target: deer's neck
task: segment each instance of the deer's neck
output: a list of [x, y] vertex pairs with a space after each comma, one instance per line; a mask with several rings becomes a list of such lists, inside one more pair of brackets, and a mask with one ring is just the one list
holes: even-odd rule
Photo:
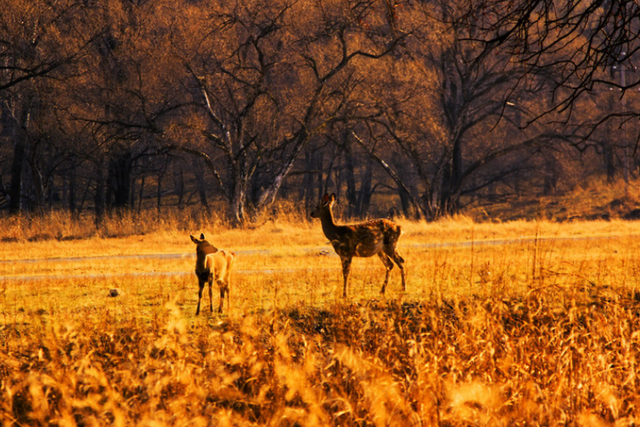
[[205, 264], [206, 256], [209, 254], [218, 252], [218, 249], [212, 245], [208, 242], [204, 242], [196, 248], [196, 252], [197, 256], [196, 263], [196, 273], [200, 272], [204, 272], [208, 270]]
[[320, 218], [323, 231], [325, 235], [329, 240], [333, 240], [337, 237], [338, 233], [339, 226], [337, 226], [334, 220], [333, 214], [331, 210], [328, 210], [322, 214]]

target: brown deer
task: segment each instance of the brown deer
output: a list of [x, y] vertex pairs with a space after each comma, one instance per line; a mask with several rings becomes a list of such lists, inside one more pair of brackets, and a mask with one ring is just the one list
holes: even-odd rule
[[216, 248], [206, 240], [202, 233], [199, 240], [190, 234], [191, 239], [196, 245], [196, 252], [197, 256], [195, 269], [195, 273], [198, 278], [199, 286], [199, 296], [196, 315], [200, 313], [200, 305], [205, 282], [209, 284], [210, 311], [213, 312], [212, 299], [212, 286], [214, 279], [220, 290], [220, 303], [218, 313], [222, 312], [225, 292], [227, 296], [227, 307], [229, 310], [229, 298], [230, 274], [236, 255], [232, 252]]
[[314, 218], [320, 218], [323, 231], [325, 235], [330, 241], [335, 251], [341, 257], [344, 281], [343, 296], [347, 297], [347, 284], [353, 257], [370, 257], [375, 255], [379, 256], [386, 268], [386, 275], [380, 292], [384, 295], [390, 274], [395, 262], [401, 270], [403, 291], [406, 287], [404, 264], [404, 260], [398, 253], [396, 247], [402, 231], [400, 226], [386, 219], [377, 219], [362, 223], [349, 225], [335, 225], [332, 209], [336, 199], [335, 194], [324, 194], [323, 198], [315, 209], [309, 214]]

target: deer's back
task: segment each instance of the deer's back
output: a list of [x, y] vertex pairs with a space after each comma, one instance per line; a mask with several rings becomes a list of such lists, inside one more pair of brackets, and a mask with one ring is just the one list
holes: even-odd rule
[[369, 257], [377, 254], [383, 250], [385, 246], [395, 246], [399, 237], [402, 232], [401, 227], [390, 221], [385, 219], [378, 219], [360, 223], [340, 226], [336, 227], [335, 236], [328, 236], [334, 248], [339, 255], [346, 255], [362, 257]]
[[369, 233], [376, 234], [380, 234], [386, 237], [395, 237], [396, 239], [401, 235], [402, 231], [401, 226], [400, 226], [389, 220], [385, 219], [376, 219], [348, 226], [354, 229], [356, 233], [364, 235]]
[[205, 266], [209, 271], [213, 273], [216, 278], [223, 277], [231, 268], [235, 259], [235, 258], [232, 252], [222, 249], [214, 253], [208, 254], [205, 260]]

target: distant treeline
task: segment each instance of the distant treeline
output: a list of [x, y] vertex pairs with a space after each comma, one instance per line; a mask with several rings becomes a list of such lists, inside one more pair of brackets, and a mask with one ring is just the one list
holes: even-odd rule
[[388, 0], [357, 1], [309, 0], [107, 0], [4, 0], [0, 19], [0, 208], [10, 214], [62, 208], [73, 213], [92, 210], [98, 224], [107, 213], [173, 206], [224, 206], [223, 215], [236, 224], [246, 223], [281, 199], [297, 202], [301, 211], [310, 209], [325, 191], [337, 192], [347, 217], [363, 217], [389, 209], [413, 218], [433, 218], [454, 213], [470, 204], [481, 204], [523, 195], [549, 194], [568, 189], [590, 177], [629, 178], [637, 169], [639, 78], [634, 65], [640, 14], [636, 2], [595, 1], [581, 7], [572, 1]]

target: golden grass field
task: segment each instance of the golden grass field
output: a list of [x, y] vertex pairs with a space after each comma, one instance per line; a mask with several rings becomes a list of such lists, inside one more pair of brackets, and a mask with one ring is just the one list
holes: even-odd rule
[[[432, 223], [399, 221], [405, 231], [397, 248], [406, 260], [408, 288], [402, 293], [398, 269], [393, 270], [385, 297], [379, 294], [384, 272], [379, 258], [354, 258], [348, 299], [343, 299], [340, 262], [323, 235], [319, 223], [302, 220], [271, 220], [251, 229], [228, 229], [216, 223], [147, 224], [112, 224], [113, 231], [94, 235], [63, 218], [48, 218], [49, 226], [24, 219], [1, 220], [0, 245], [0, 418], [2, 426], [131, 426], [243, 426], [247, 425], [296, 426], [356, 425], [361, 426], [502, 426], [527, 425], [628, 426], [640, 424], [640, 222], [625, 221], [476, 223], [464, 217]], [[231, 287], [231, 309], [221, 314], [208, 312], [209, 297], [205, 292], [202, 313], [196, 318], [197, 280], [194, 274], [195, 248], [188, 235], [203, 232], [214, 245], [237, 252]], [[120, 288], [122, 296], [108, 298], [110, 288]], [[214, 289], [214, 308], [220, 297]]]

